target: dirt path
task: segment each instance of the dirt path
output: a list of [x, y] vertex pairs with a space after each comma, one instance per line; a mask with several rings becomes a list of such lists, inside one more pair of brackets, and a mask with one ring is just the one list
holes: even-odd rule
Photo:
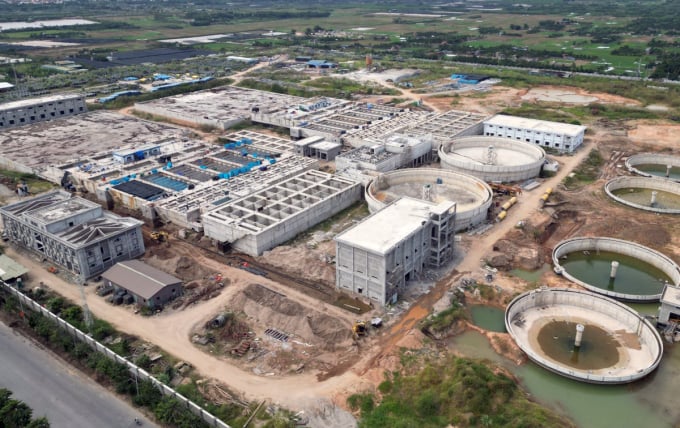
[[572, 156], [563, 156], [557, 159], [561, 162], [560, 170], [552, 177], [546, 180], [536, 189], [518, 196], [518, 203], [510, 210], [504, 221], [496, 225], [479, 239], [474, 240], [463, 261], [457, 268], [461, 272], [470, 272], [479, 268], [482, 259], [494, 243], [505, 236], [520, 220], [527, 219], [538, 213], [539, 205], [539, 198], [549, 186], [555, 188], [589, 153], [595, 143], [590, 141], [583, 144], [576, 154]]

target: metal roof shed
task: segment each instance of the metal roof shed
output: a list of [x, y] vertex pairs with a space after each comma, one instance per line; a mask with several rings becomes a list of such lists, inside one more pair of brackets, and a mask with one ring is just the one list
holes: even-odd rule
[[131, 261], [119, 262], [101, 275], [104, 280], [106, 285], [112, 286], [117, 289], [122, 289], [126, 291], [134, 297], [137, 304], [153, 307], [162, 306], [174, 298], [182, 294], [182, 281], [175, 277], [159, 270], [138, 260], [129, 260]]
[[9, 257], [5, 255], [0, 255], [0, 279], [3, 281], [10, 281], [25, 275], [28, 271], [24, 266], [18, 263]]

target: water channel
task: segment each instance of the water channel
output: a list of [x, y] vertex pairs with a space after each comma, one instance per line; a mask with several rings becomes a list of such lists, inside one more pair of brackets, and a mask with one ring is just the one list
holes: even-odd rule
[[[636, 258], [617, 253], [606, 251], [592, 252], [583, 252], [577, 251], [568, 254], [560, 259], [561, 266], [571, 275], [581, 281], [605, 290], [628, 294], [645, 295], [653, 295], [662, 293], [665, 281], [671, 282], [670, 278], [658, 268]], [[611, 261], [620, 262], [615, 280], [610, 279]]]

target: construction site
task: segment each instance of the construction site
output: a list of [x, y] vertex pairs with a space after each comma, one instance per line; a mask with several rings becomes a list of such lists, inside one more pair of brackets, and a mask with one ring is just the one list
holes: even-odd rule
[[[144, 250], [143, 261], [182, 280], [185, 292], [150, 318], [134, 314], [135, 306], [113, 306], [96, 293], [96, 277], [83, 293], [95, 314], [191, 363], [204, 374], [243, 392], [247, 398], [268, 398], [295, 409], [304, 408], [304, 400], [319, 394], [341, 404], [348, 395], [376, 387], [385, 371], [399, 368], [399, 348], [419, 349], [428, 345], [416, 322], [450, 307], [451, 294], [458, 289], [472, 302], [504, 308], [516, 294], [542, 286], [572, 288], [581, 287], [550, 269], [552, 250], [563, 240], [577, 236], [607, 236], [650, 247], [673, 260], [680, 260], [680, 237], [672, 232], [680, 227], [680, 219], [668, 213], [640, 210], [607, 197], [607, 181], [632, 174], [623, 166], [632, 155], [673, 148], [673, 142], [638, 141], [627, 134], [632, 129], [605, 120], [593, 123], [583, 137], [580, 126], [573, 137], [584, 141], [572, 154], [547, 155], [541, 147], [549, 143], [483, 135], [487, 114], [458, 111], [438, 112], [327, 98], [304, 99], [229, 86], [135, 105], [136, 110], [177, 123], [171, 125], [104, 110], [8, 129], [0, 137], [2, 167], [33, 173], [118, 213], [137, 217]], [[42, 275], [49, 263], [34, 253], [12, 248], [11, 253], [32, 270], [31, 284], [43, 283], [77, 302], [81, 291], [67, 283], [78, 270], [63, 260], [65, 273]], [[525, 358], [508, 333], [485, 333], [498, 353]], [[340, 150], [334, 161], [305, 150], [322, 141]], [[271, 127], [229, 132], [228, 127], [247, 121]], [[548, 157], [560, 166], [550, 174], [542, 174]], [[495, 291], [481, 296], [480, 287], [464, 284], [483, 284]], [[667, 158], [641, 161], [632, 165], [655, 162], [672, 164]], [[456, 324], [436, 337], [446, 337], [458, 328]], [[94, 140], [82, 136], [100, 132], [103, 136]], [[655, 347], [650, 371], [658, 366]], [[5, 222], [5, 232], [19, 228]]]

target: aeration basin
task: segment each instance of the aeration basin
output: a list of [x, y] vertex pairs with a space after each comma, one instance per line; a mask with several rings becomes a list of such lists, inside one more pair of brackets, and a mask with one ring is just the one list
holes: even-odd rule
[[680, 268], [673, 260], [654, 250], [632, 242], [606, 237], [579, 237], [562, 241], [554, 248], [552, 257], [555, 272], [591, 291], [624, 301], [637, 302], [651, 302], [659, 300], [665, 284], [670, 283], [676, 285], [680, 282]]
[[524, 293], [514, 299], [508, 306], [505, 313], [506, 329], [524, 353], [538, 365], [557, 374], [583, 382], [601, 384], [619, 384], [632, 382], [647, 376], [659, 365], [663, 351], [663, 345], [659, 334], [652, 324], [634, 310], [623, 304], [594, 293], [569, 289], [541, 289]]
[[619, 177], [608, 181], [605, 185], [605, 191], [607, 195], [618, 202], [631, 207], [652, 212], [666, 214], [680, 214], [680, 184], [673, 181], [659, 178], [631, 177]]
[[365, 196], [370, 212], [376, 212], [395, 200], [405, 196], [437, 203], [447, 200], [457, 203], [456, 211], [455, 230], [459, 231], [480, 224], [486, 220], [488, 210], [492, 203], [493, 194], [491, 188], [483, 181], [473, 176], [440, 169], [426, 168], [412, 168], [397, 170], [380, 175], [366, 186]]

